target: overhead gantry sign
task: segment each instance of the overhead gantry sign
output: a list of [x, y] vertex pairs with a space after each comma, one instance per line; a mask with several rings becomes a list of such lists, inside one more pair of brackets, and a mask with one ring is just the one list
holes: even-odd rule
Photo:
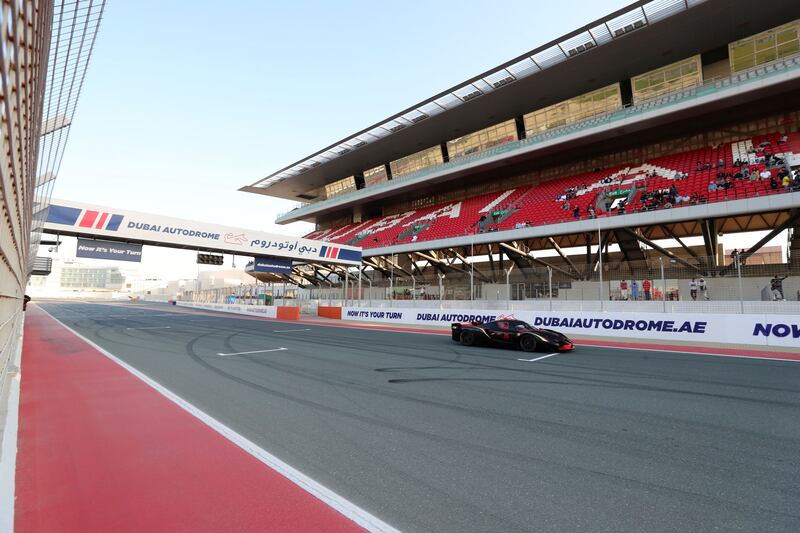
[[358, 266], [361, 262], [361, 248], [240, 228], [230, 227], [152, 214], [143, 213], [64, 200], [52, 199], [43, 231], [55, 234], [170, 247], [244, 255], [288, 258], [300, 262], [319, 262]]

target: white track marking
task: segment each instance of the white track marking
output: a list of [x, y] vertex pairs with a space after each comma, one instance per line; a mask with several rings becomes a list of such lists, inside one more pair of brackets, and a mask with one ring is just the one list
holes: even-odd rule
[[261, 350], [250, 351], [231, 353], [217, 353], [218, 356], [227, 356], [240, 355], [260, 353], [282, 351], [289, 350], [284, 347], [279, 347], [281, 348]]
[[298, 329], [278, 330], [274, 330], [272, 331], [276, 333], [291, 332], [296, 332], [307, 331], [311, 331], [311, 328], [306, 328], [304, 329]]
[[343, 515], [369, 531], [391, 533], [401, 533], [396, 529], [291, 466], [244, 437], [163, 386], [154, 380], [64, 324], [39, 306], [39, 308], [59, 324], [98, 351], [214, 430], [249, 454]]
[[150, 327], [130, 327], [124, 328], [127, 330], [142, 330], [163, 329], [171, 329], [171, 326], [154, 326]]
[[557, 355], [561, 352], [557, 352], [535, 358], [529, 359], [517, 359], [518, 361], [529, 362], [533, 362], [548, 358]]

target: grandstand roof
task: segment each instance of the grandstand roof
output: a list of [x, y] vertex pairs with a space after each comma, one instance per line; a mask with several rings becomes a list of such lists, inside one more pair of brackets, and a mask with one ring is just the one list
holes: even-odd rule
[[763, 9], [757, 9], [747, 0], [641, 0], [541, 46], [366, 128], [270, 175], [240, 190], [289, 199], [299, 199], [298, 194], [459, 136], [644, 72], [694, 54], [715, 49], [728, 43], [773, 27], [796, 17], [796, 0], [773, 0]]

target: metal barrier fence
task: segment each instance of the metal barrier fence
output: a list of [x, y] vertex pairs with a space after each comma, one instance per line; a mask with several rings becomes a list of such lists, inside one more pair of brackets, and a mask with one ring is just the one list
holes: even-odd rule
[[318, 305], [356, 305], [372, 307], [424, 308], [429, 307], [490, 309], [648, 311], [668, 312], [777, 313], [800, 313], [800, 261], [789, 263], [769, 263], [765, 257], [739, 255], [737, 262], [731, 258], [687, 257], [655, 257], [640, 261], [602, 262], [519, 269], [502, 272], [495, 283], [486, 281], [470, 284], [469, 276], [437, 276], [434, 280], [422, 277], [396, 277], [372, 280], [364, 276], [359, 284], [357, 275], [351, 275], [348, 281], [314, 288], [286, 287], [284, 294], [282, 285], [255, 284], [237, 287], [211, 289], [186, 293], [183, 300], [206, 303], [237, 303], [253, 305], [282, 305], [299, 306], [310, 311]]

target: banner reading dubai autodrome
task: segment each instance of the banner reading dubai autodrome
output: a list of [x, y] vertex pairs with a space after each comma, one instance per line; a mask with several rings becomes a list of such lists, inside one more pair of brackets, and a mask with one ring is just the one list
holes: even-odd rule
[[84, 237], [103, 238], [149, 244], [169, 245], [255, 256], [271, 256], [306, 261], [358, 265], [361, 261], [361, 248], [308, 239], [292, 237], [252, 230], [223, 226], [188, 220], [62, 200], [52, 199], [44, 229], [48, 232]]
[[687, 342], [714, 342], [732, 344], [795, 347], [800, 346], [800, 317], [793, 315], [752, 314], [748, 315], [725, 314], [558, 312], [451, 309], [409, 309], [363, 308], [345, 307], [342, 313], [342, 319], [386, 323], [447, 326], [455, 322], [489, 322], [504, 316], [512, 316], [538, 327], [557, 330], [569, 335], [581, 335], [638, 338], [652, 340]]

